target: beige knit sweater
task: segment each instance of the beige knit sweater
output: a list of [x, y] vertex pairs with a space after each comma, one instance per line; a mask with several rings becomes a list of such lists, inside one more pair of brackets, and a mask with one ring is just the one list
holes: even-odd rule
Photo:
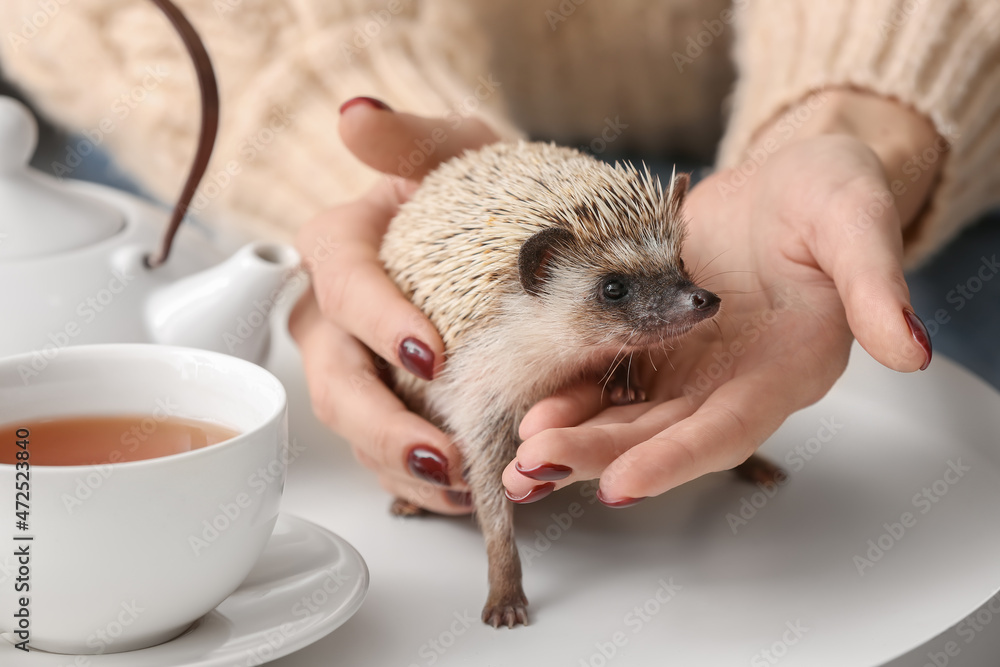
[[[813, 89], [845, 83], [900, 99], [927, 115], [951, 144], [932, 200], [907, 259], [912, 264], [927, 256], [983, 210], [1000, 202], [1000, 3], [995, 0], [732, 0], [665, 0], [176, 0], [206, 39], [220, 82], [224, 110], [216, 152], [194, 208], [209, 217], [233, 220], [262, 235], [286, 238], [315, 212], [360, 193], [379, 176], [348, 154], [337, 135], [338, 105], [354, 95], [373, 95], [401, 110], [459, 118], [479, 113], [505, 137], [533, 136], [605, 151], [632, 149], [649, 154], [664, 151], [710, 160], [718, 145], [717, 165], [738, 166], [754, 130]], [[146, 0], [2, 0], [0, 66], [53, 120], [88, 133], [165, 202], [175, 198], [192, 155], [198, 120], [194, 76], [175, 34]]]

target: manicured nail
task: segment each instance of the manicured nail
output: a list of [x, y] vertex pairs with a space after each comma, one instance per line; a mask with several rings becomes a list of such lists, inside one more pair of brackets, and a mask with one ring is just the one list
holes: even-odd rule
[[448, 472], [449, 465], [447, 459], [436, 449], [427, 445], [419, 445], [412, 448], [407, 455], [407, 465], [411, 473], [417, 477], [442, 486], [450, 486], [451, 484]]
[[600, 488], [598, 488], [596, 495], [599, 501], [605, 505], [614, 508], [622, 508], [632, 506], [645, 499], [645, 497], [637, 498], [633, 498], [625, 497], [618, 500], [608, 500], [603, 494]]
[[342, 114], [348, 109], [357, 105], [362, 105], [385, 111], [392, 111], [391, 107], [381, 100], [372, 97], [364, 96], [359, 96], [350, 99], [343, 103], [339, 109], [339, 113]]
[[399, 354], [400, 360], [404, 367], [416, 376], [428, 381], [433, 379], [434, 363], [434, 356], [430, 349], [427, 345], [415, 338], [410, 337], [403, 340], [399, 348]]
[[544, 463], [532, 468], [522, 468], [519, 462], [515, 462], [515, 469], [524, 476], [540, 481], [552, 481], [564, 479], [573, 473], [571, 467], [555, 464]]
[[507, 498], [514, 503], [523, 504], [531, 503], [540, 500], [552, 493], [555, 488], [554, 482], [549, 482], [537, 486], [528, 491], [524, 496], [518, 498], [511, 495], [506, 488], [504, 492]]
[[472, 497], [470, 492], [450, 490], [446, 492], [446, 496], [452, 504], [458, 507], [467, 508], [472, 506]]
[[916, 343], [922, 347], [925, 353], [926, 357], [924, 364], [919, 369], [924, 370], [929, 366], [932, 356], [932, 347], [930, 337], [927, 328], [919, 317], [911, 309], [904, 309], [903, 314], [911, 332], [911, 334]]

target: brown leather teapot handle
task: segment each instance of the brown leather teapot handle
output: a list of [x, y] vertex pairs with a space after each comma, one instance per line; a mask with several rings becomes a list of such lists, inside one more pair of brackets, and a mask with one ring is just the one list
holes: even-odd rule
[[154, 268], [164, 263], [169, 255], [174, 238], [182, 222], [197, 188], [208, 166], [217, 134], [220, 107], [217, 82], [210, 58], [203, 42], [194, 28], [181, 11], [169, 0], [151, 0], [169, 20], [181, 38], [192, 60], [199, 84], [201, 105], [201, 127], [194, 159], [180, 195], [175, 205], [158, 253], [146, 257], [147, 267]]

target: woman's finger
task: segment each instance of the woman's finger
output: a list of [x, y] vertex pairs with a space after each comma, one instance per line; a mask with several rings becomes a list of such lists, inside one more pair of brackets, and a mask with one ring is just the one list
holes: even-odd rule
[[519, 437], [526, 441], [546, 429], [571, 427], [583, 424], [592, 425], [619, 421], [628, 422], [649, 410], [652, 404], [647, 402], [656, 380], [656, 368], [651, 364], [636, 364], [634, 371], [631, 363], [614, 366], [603, 376], [583, 379], [565, 387], [534, 405], [523, 418], [519, 427]]
[[602, 412], [586, 424], [572, 428], [558, 428], [546, 430], [523, 442], [519, 448], [516, 459], [508, 465], [503, 474], [504, 484], [511, 498], [521, 498], [544, 482], [554, 482], [557, 489], [577, 481], [596, 478], [611, 464], [631, 448], [645, 441], [691, 414], [696, 407], [686, 398], [678, 398], [653, 406], [647, 403], [610, 408]]
[[780, 425], [789, 414], [815, 400], [822, 394], [814, 388], [790, 387], [789, 378], [795, 376], [786, 368], [780, 368], [768, 362], [719, 386], [694, 413], [624, 452], [602, 472], [599, 490], [602, 501], [613, 506], [624, 506], [644, 497], [657, 495], [707, 473], [730, 469], [746, 460]]
[[340, 134], [346, 146], [363, 162], [381, 172], [418, 181], [440, 163], [464, 152], [497, 141], [498, 137], [486, 124], [477, 118], [454, 115], [448, 118], [429, 118], [408, 113], [395, 112], [380, 102], [374, 103], [368, 98], [354, 98], [341, 107]]
[[379, 475], [379, 480], [382, 487], [397, 500], [416, 508], [427, 510], [441, 515], [461, 515], [470, 514], [473, 510], [471, 496], [468, 491], [442, 489], [441, 487], [409, 478], [405, 478], [394, 475]]
[[298, 345], [304, 360], [304, 368], [314, 411], [321, 421], [352, 443], [361, 463], [381, 473], [409, 477], [436, 484], [439, 488], [466, 487], [462, 478], [463, 464], [461, 454], [449, 437], [431, 424], [408, 410], [383, 382], [371, 354], [355, 339], [322, 318], [311, 292], [307, 292], [296, 306], [288, 326]]
[[845, 307], [848, 323], [859, 343], [872, 357], [889, 368], [906, 372], [925, 369], [931, 360], [932, 352], [930, 337], [924, 324], [913, 311], [902, 267], [902, 249], [900, 243], [898, 213], [893, 205], [882, 207], [873, 194], [856, 200], [864, 207], [882, 211], [880, 218], [871, 228], [859, 233], [857, 238], [842, 242], [855, 245], [850, 252], [838, 252], [830, 272]]
[[528, 440], [546, 429], [570, 427], [578, 425], [599, 413], [604, 403], [601, 387], [593, 382], [582, 381], [566, 387], [550, 397], [544, 399], [531, 408], [522, 420], [519, 429], [519, 437], [523, 440]]
[[[927, 368], [932, 354], [930, 338], [924, 325], [913, 312], [902, 268], [903, 246], [899, 211], [885, 181], [881, 164], [875, 154], [861, 155], [854, 149], [855, 160], [867, 160], [856, 165], [848, 175], [843, 176], [844, 183], [829, 195], [829, 201], [820, 213], [826, 219], [814, 222], [814, 228], [818, 230], [812, 251], [821, 267], [833, 280], [846, 310], [848, 325], [858, 341], [872, 357], [889, 368], [907, 372]], [[837, 149], [837, 143], [829, 142], [831, 151]]]
[[329, 210], [306, 225], [300, 233], [296, 244], [311, 274], [317, 302], [324, 318], [361, 341], [382, 358], [424, 379], [432, 379], [440, 369], [444, 359], [444, 346], [436, 329], [423, 313], [405, 298], [385, 272], [378, 255], [381, 236], [394, 210], [388, 184], [381, 184], [364, 198]]

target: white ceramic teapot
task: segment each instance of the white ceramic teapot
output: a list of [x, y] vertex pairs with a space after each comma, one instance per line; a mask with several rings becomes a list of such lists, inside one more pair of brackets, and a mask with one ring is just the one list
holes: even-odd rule
[[298, 266], [299, 256], [290, 246], [260, 242], [247, 244], [226, 261], [205, 233], [188, 225], [180, 227], [170, 260], [151, 270], [144, 260], [154, 249], [167, 223], [167, 213], [131, 195], [100, 185], [53, 178], [26, 166], [37, 141], [37, 123], [25, 107], [14, 99], [0, 97], [0, 356], [34, 351], [32, 366], [24, 370], [26, 382], [66, 345], [115, 342], [150, 342], [201, 347], [261, 363], [268, 349], [268, 314], [286, 277]]

